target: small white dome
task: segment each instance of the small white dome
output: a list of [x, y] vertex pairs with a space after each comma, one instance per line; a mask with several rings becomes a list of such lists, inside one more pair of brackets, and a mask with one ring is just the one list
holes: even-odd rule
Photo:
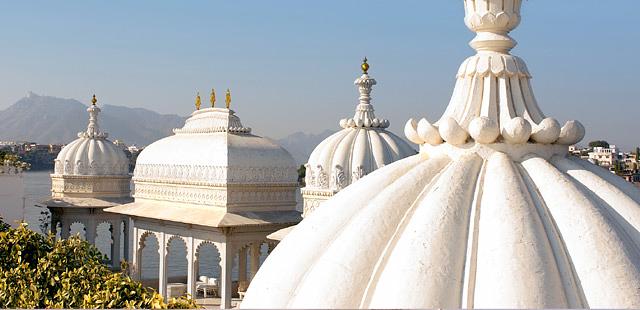
[[303, 192], [315, 193], [322, 191], [336, 192], [375, 170], [402, 158], [416, 154], [416, 151], [401, 138], [386, 130], [389, 125], [389, 121], [375, 117], [370, 95], [372, 87], [378, 83], [366, 72], [353, 83], [358, 87], [360, 94], [360, 102], [357, 106], [354, 117], [340, 120], [340, 125], [343, 129], [324, 140], [314, 149], [306, 165], [306, 186]]
[[[297, 171], [295, 161], [287, 151], [271, 140], [251, 134], [251, 129], [243, 126], [232, 110], [220, 108], [208, 108], [195, 111], [182, 128], [174, 130], [175, 134], [157, 141], [146, 147], [138, 156], [133, 177], [136, 201], [148, 199], [210, 205], [233, 204], [232, 197], [224, 196], [231, 194], [218, 190], [229, 185], [248, 184], [279, 186], [277, 185], [295, 186], [297, 182]], [[198, 194], [189, 195], [196, 188], [200, 188]], [[295, 206], [294, 192], [291, 190], [291, 200]]]
[[55, 160], [55, 164], [54, 175], [100, 176], [125, 176], [129, 174], [129, 160], [122, 149], [107, 139], [107, 134], [99, 131], [97, 115], [101, 110], [94, 104], [87, 109], [90, 115], [89, 124], [87, 130], [78, 134], [78, 138], [67, 145], [62, 149]]

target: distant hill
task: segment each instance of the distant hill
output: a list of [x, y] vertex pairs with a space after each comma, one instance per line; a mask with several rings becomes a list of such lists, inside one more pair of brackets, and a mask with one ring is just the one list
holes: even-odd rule
[[[27, 97], [22, 98], [5, 110], [0, 111], [0, 140], [29, 141], [44, 144], [65, 144], [77, 138], [77, 133], [86, 129], [88, 119], [87, 106], [74, 99], [66, 99], [29, 93]], [[102, 112], [100, 116], [100, 128], [109, 133], [109, 137], [112, 141], [118, 139], [129, 145], [134, 144], [141, 146], [146, 146], [161, 138], [171, 135], [174, 128], [182, 127], [186, 118], [175, 115], [163, 115], [146, 109], [109, 105], [100, 105]], [[326, 130], [318, 134], [310, 134], [297, 132], [275, 141], [290, 152], [298, 164], [305, 164], [314, 148], [323, 140], [336, 131]]]
[[276, 140], [280, 145], [289, 151], [299, 165], [306, 163], [311, 153], [318, 144], [337, 131], [331, 130], [326, 130], [318, 134], [309, 134], [301, 132], [297, 132], [280, 139]]
[[[29, 141], [45, 144], [65, 144], [77, 138], [77, 133], [86, 129], [88, 119], [87, 106], [74, 99], [65, 99], [29, 93], [27, 97], [22, 98], [5, 110], [0, 111], [0, 140]], [[130, 108], [121, 106], [101, 105], [100, 126], [104, 131], [108, 132], [111, 140], [119, 139], [129, 145], [133, 144], [145, 146], [163, 137], [170, 135], [173, 128], [181, 127], [184, 123], [185, 118], [177, 115], [162, 115], [152, 111], [140, 108]]]

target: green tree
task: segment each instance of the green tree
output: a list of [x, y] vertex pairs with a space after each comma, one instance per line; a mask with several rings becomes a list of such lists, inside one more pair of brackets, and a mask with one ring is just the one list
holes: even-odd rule
[[609, 148], [610, 144], [606, 141], [602, 140], [595, 140], [597, 141], [593, 141], [589, 142], [589, 146], [590, 148], [599, 147]]
[[133, 280], [124, 272], [113, 272], [102, 262], [105, 258], [97, 248], [76, 236], [65, 240], [56, 240], [52, 235], [44, 236], [29, 230], [24, 223], [16, 229], [10, 228], [0, 232], [0, 308], [7, 308], [188, 308], [196, 308], [195, 300], [188, 298], [171, 299], [168, 303], [154, 290], [143, 287], [141, 283]]

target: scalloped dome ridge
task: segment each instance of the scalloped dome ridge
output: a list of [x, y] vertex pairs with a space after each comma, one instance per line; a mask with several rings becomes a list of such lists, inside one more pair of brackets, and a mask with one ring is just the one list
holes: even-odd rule
[[54, 161], [54, 175], [102, 176], [111, 175], [124, 176], [128, 176], [129, 172], [129, 160], [122, 149], [107, 139], [108, 134], [100, 131], [98, 124], [98, 115], [101, 110], [94, 104], [87, 109], [90, 117], [87, 130], [79, 133], [77, 139], [64, 146]]

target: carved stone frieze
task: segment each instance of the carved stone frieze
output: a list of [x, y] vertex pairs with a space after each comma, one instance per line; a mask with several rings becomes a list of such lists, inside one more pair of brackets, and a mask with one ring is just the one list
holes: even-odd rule
[[228, 183], [283, 183], [296, 182], [297, 176], [295, 168], [291, 167], [228, 167], [224, 166], [190, 165], [154, 164], [140, 164], [136, 166], [133, 178], [134, 182], [143, 182], [147, 181], [178, 184], [199, 185], [216, 185]]

